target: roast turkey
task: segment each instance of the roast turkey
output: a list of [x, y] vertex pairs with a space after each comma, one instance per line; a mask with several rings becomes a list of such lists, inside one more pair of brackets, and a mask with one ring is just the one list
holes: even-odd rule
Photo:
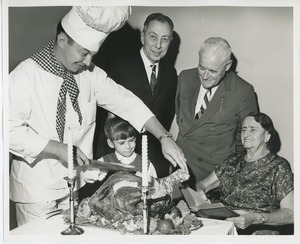
[[[143, 208], [142, 193], [141, 186], [142, 178], [132, 173], [124, 172], [117, 172], [109, 177], [91, 197], [83, 199], [79, 205], [77, 213], [77, 219], [85, 219], [90, 217], [91, 215], [96, 216], [100, 216], [113, 223], [119, 220], [126, 219], [129, 215], [132, 216], [142, 215]], [[152, 184], [150, 184], [149, 191], [147, 198], [149, 213], [152, 217], [168, 211], [171, 204], [172, 204], [171, 197], [174, 185], [178, 183], [186, 181], [189, 177], [189, 174], [185, 173], [182, 169], [179, 169], [168, 177], [153, 180]]]

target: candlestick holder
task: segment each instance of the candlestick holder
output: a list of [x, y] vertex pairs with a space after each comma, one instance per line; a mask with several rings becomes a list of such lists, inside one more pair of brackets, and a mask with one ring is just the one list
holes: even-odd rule
[[77, 179], [76, 175], [72, 178], [66, 177], [63, 178], [67, 181], [69, 190], [70, 192], [69, 202], [70, 206], [70, 226], [65, 230], [60, 233], [63, 235], [79, 235], [85, 232], [84, 231], [82, 228], [81, 228], [75, 225], [74, 208], [74, 197], [73, 192], [75, 184], [75, 182]]
[[147, 186], [142, 186], [142, 190], [143, 204], [143, 232], [144, 234], [148, 234], [148, 206], [147, 202], [148, 188]]

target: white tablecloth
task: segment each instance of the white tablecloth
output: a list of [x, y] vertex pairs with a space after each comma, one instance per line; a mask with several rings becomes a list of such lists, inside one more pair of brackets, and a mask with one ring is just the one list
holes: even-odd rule
[[[44, 240], [51, 237], [55, 240], [66, 238], [62, 240], [67, 240], [70, 236], [65, 236], [60, 233], [70, 226], [64, 223], [62, 215], [56, 215], [46, 220], [42, 218], [21, 226], [10, 231], [9, 236], [11, 240], [24, 240], [29, 237], [33, 238], [33, 240]], [[201, 218], [204, 226], [197, 230], [192, 231], [191, 235], [237, 235], [236, 230], [232, 222], [217, 220]], [[77, 236], [72, 236], [78, 240], [85, 237], [99, 235], [103, 237], [108, 236], [112, 237], [123, 236], [120, 232], [116, 230], [101, 228], [94, 226], [80, 226], [84, 231], [83, 235]]]

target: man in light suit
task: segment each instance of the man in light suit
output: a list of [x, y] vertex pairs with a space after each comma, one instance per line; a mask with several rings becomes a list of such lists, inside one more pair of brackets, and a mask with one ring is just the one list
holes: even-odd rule
[[[167, 52], [172, 39], [174, 26], [172, 20], [163, 14], [159, 13], [153, 13], [148, 16], [145, 21], [143, 30], [140, 37], [143, 46], [140, 49], [136, 48], [135, 52], [125, 53], [119, 53], [108, 61], [104, 68], [110, 77], [119, 84], [131, 91], [142, 100], [153, 113], [164, 127], [169, 130], [175, 114], [175, 99], [177, 83], [177, 73], [173, 65], [163, 58]], [[158, 177], [163, 177], [169, 174], [169, 164], [163, 156], [160, 143], [148, 132], [148, 157], [153, 164], [157, 172]], [[155, 72], [156, 84], [154, 90], [151, 89], [151, 77], [153, 64], [155, 67]], [[141, 153], [141, 136], [137, 136], [137, 153]], [[164, 141], [164, 137], [172, 136], [168, 133], [159, 139]], [[106, 153], [110, 152], [107, 146]]]
[[235, 151], [243, 150], [240, 137], [241, 129], [241, 125], [245, 116], [251, 112], [258, 112], [258, 107], [254, 90], [252, 85], [248, 83], [233, 72], [229, 70], [232, 64], [231, 55], [231, 48], [227, 41], [218, 37], [210, 37], [200, 46], [198, 68], [191, 69], [182, 71], [179, 76], [176, 100], [176, 119], [179, 129], [177, 143], [182, 149], [187, 158], [187, 162], [191, 176], [190, 181], [190, 186], [197, 189], [200, 185], [195, 184], [206, 177], [214, 170], [214, 166], [218, 164], [230, 154]]

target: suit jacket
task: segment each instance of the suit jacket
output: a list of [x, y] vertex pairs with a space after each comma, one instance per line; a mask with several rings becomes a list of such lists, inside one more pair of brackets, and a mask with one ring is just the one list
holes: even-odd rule
[[[168, 130], [170, 129], [175, 113], [175, 99], [177, 84], [177, 73], [175, 68], [167, 63], [162, 59], [159, 63], [159, 70], [157, 78], [157, 85], [153, 95], [152, 94], [143, 61], [140, 55], [140, 51], [138, 50], [133, 53], [120, 55], [111, 59], [104, 68], [109, 77], [132, 92], [141, 99], [154, 114], [163, 126]], [[168, 176], [170, 163], [165, 159], [161, 151], [161, 144], [152, 134], [148, 133], [148, 157], [153, 164], [157, 172], [158, 177]], [[136, 152], [140, 154], [141, 152], [141, 136], [137, 136], [137, 145]]]
[[190, 183], [192, 187], [194, 183], [205, 178], [214, 170], [214, 166], [218, 164], [233, 152], [243, 150], [240, 137], [242, 121], [251, 112], [258, 112], [258, 107], [253, 86], [248, 83], [232, 72], [227, 73], [216, 91], [203, 115], [198, 120], [194, 118], [195, 112], [195, 108], [201, 83], [199, 77], [197, 68], [193, 69], [185, 70], [180, 73], [178, 80], [178, 85], [176, 99], [176, 118], [179, 128], [179, 132], [177, 142], [187, 157], [187, 163], [189, 167], [191, 175]]

